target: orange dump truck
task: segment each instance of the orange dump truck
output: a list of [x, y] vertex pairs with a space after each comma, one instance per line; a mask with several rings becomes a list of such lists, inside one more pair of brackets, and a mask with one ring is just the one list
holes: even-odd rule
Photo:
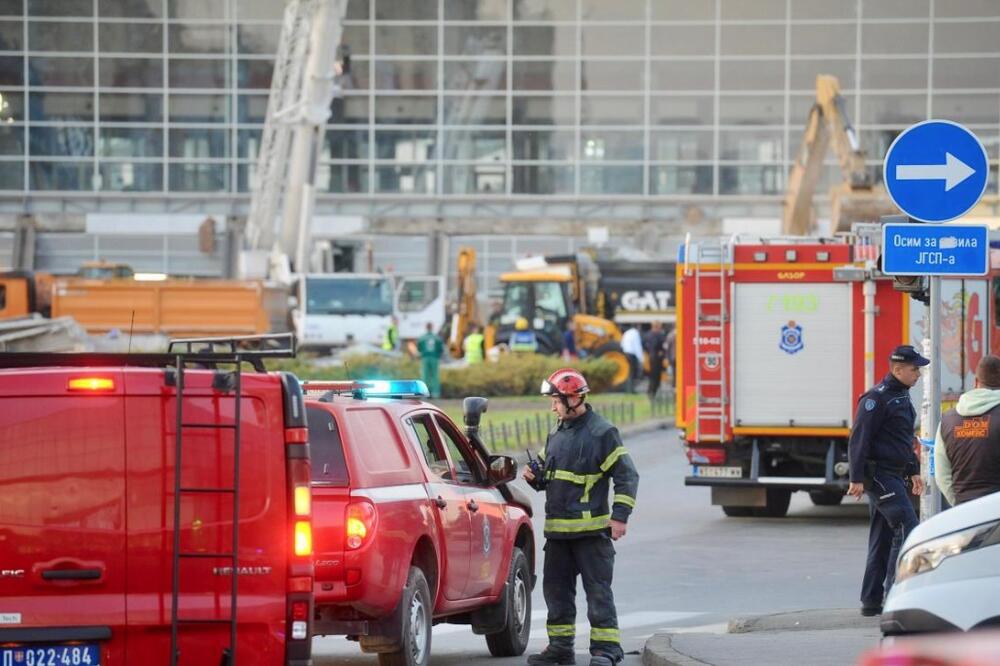
[[[89, 333], [104, 333], [114, 329], [142, 334], [161, 334], [171, 336], [261, 334], [277, 327], [272, 324], [283, 320], [282, 308], [287, 308], [286, 298], [280, 290], [271, 288], [258, 281], [246, 281], [195, 279], [171, 279], [160, 281], [140, 281], [129, 279], [107, 279], [93, 280], [76, 277], [56, 278], [47, 285], [39, 276], [20, 272], [0, 274], [0, 320], [40, 312], [52, 317], [71, 316]], [[38, 306], [49, 299], [51, 304], [47, 310]]]

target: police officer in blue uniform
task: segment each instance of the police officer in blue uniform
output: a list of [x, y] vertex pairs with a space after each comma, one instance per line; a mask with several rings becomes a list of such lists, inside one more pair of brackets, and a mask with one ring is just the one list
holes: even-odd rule
[[881, 613], [883, 600], [893, 583], [899, 549], [906, 537], [919, 521], [907, 494], [910, 488], [915, 496], [923, 493], [923, 483], [919, 473], [919, 464], [913, 449], [915, 413], [908, 391], [920, 379], [920, 368], [930, 363], [910, 345], [901, 345], [890, 354], [890, 371], [881, 382], [865, 393], [859, 400], [849, 444], [850, 483], [848, 493], [860, 501], [861, 495], [867, 495], [870, 509], [870, 526], [867, 561], [861, 591], [862, 615], [873, 616]]

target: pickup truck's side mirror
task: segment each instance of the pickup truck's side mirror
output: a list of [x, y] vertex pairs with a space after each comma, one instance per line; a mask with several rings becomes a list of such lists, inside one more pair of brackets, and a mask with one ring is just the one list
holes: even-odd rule
[[464, 422], [467, 427], [474, 428], [478, 428], [482, 414], [486, 412], [488, 407], [488, 399], [480, 397], [468, 397], [463, 400], [463, 406]]
[[488, 479], [490, 485], [500, 485], [512, 481], [516, 478], [517, 468], [515, 460], [512, 457], [503, 455], [490, 456], [489, 462]]

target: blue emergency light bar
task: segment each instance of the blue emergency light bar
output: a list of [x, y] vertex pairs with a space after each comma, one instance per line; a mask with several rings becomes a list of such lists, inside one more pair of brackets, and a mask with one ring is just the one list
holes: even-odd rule
[[429, 391], [425, 383], [420, 380], [408, 380], [384, 380], [362, 381], [363, 387], [361, 391], [364, 397], [429, 397]]

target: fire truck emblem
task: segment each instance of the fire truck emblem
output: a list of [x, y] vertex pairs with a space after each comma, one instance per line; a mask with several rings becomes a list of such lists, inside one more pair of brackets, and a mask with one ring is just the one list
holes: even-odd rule
[[706, 354], [703, 358], [703, 366], [706, 371], [713, 371], [718, 369], [720, 365], [721, 360], [719, 355], [715, 354]]
[[483, 553], [488, 554], [491, 548], [491, 529], [488, 520], [483, 520]]
[[789, 321], [787, 325], [782, 326], [781, 333], [781, 340], [779, 347], [788, 354], [794, 354], [803, 349], [804, 345], [802, 341], [802, 328], [793, 321]]

